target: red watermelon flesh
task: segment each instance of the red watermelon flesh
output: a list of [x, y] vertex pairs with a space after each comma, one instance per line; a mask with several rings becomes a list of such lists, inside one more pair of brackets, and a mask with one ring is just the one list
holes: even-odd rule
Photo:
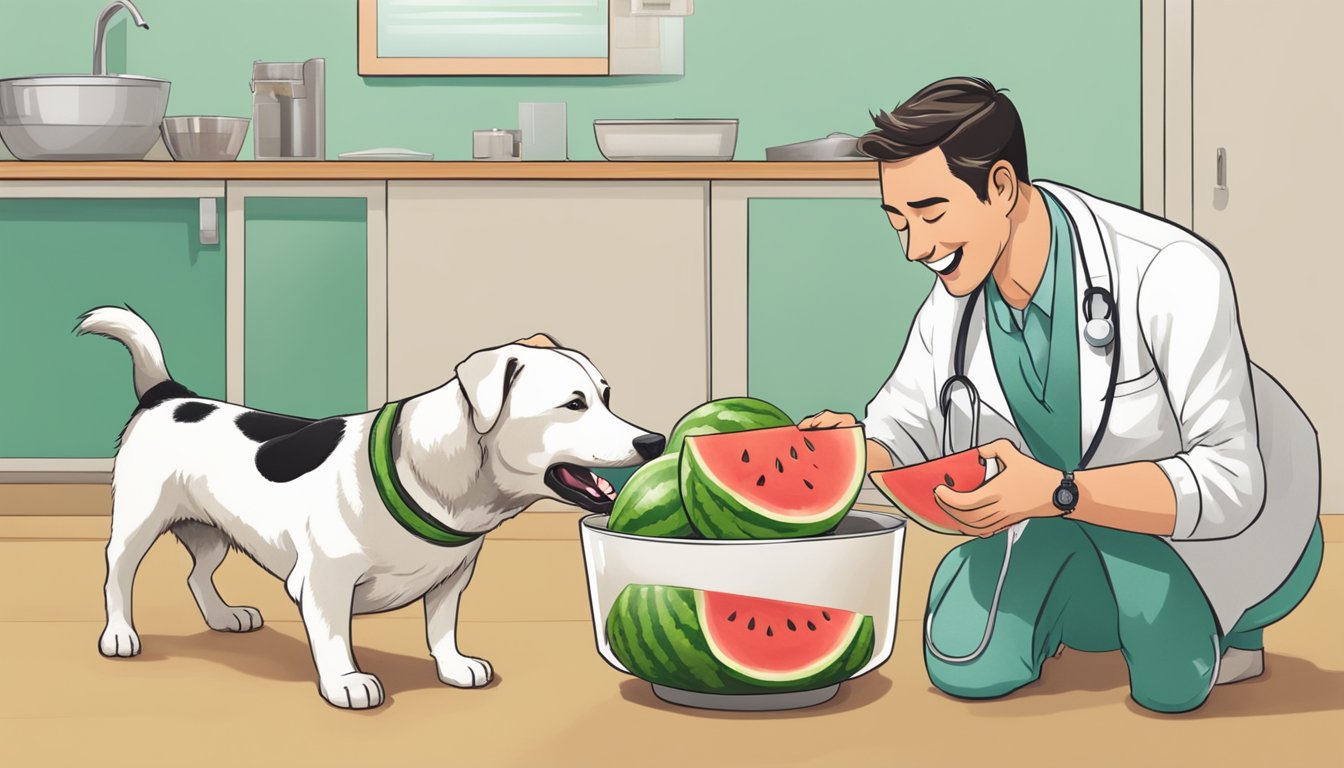
[[805, 431], [793, 426], [775, 428], [689, 438], [697, 464], [707, 469], [715, 483], [731, 490], [734, 497], [747, 508], [777, 519], [795, 519], [799, 522], [825, 519], [848, 508], [862, 480], [862, 466], [865, 460], [862, 427]]
[[714, 656], [730, 668], [759, 680], [772, 681], [796, 680], [825, 670], [846, 652], [862, 627], [864, 616], [853, 612], [709, 591], [697, 592], [698, 610], [707, 642]]
[[939, 506], [933, 492], [938, 485], [946, 485], [952, 490], [963, 492], [977, 488], [985, 482], [986, 466], [977, 449], [970, 449], [931, 461], [896, 469], [873, 472], [869, 474], [876, 486], [910, 519], [936, 532], [954, 534], [961, 533], [957, 523]]

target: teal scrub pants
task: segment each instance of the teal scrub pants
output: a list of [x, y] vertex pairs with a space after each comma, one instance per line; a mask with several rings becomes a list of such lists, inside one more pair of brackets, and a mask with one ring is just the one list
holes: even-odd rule
[[[1265, 600], [1249, 609], [1229, 632], [1221, 635], [1209, 603], [1191, 573], [1171, 546], [1158, 537], [1115, 530], [1062, 518], [1032, 519], [1013, 548], [991, 638], [978, 659], [962, 662], [942, 661], [925, 647], [925, 664], [932, 684], [950, 695], [975, 699], [1000, 697], [1039, 678], [1042, 665], [1061, 644], [1083, 651], [1122, 651], [1129, 667], [1131, 696], [1141, 705], [1158, 712], [1183, 712], [1199, 707], [1213, 688], [1217, 660], [1227, 648], [1263, 649], [1262, 629], [1287, 615], [1306, 595], [1320, 568], [1323, 546], [1319, 520], [1302, 557], [1285, 582]], [[981, 644], [1006, 545], [1006, 534], [969, 541], [951, 551], [937, 569], [930, 590], [929, 605], [935, 614], [928, 632], [941, 655], [953, 657], [969, 655]]]

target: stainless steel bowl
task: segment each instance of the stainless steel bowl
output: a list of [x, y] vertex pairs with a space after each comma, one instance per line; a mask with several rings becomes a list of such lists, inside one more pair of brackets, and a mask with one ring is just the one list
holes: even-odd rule
[[166, 148], [175, 160], [198, 162], [225, 162], [235, 160], [239, 153], [250, 122], [249, 118], [211, 116], [175, 116], [163, 118], [162, 135]]
[[170, 82], [159, 79], [135, 76], [45, 75], [0, 80], [0, 139], [19, 160], [75, 161], [104, 160], [141, 160], [154, 145], [169, 97]]

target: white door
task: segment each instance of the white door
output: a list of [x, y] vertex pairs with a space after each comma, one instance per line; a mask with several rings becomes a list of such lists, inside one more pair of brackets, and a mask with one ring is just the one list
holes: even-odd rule
[[1252, 359], [1283, 383], [1312, 420], [1319, 433], [1323, 455], [1323, 512], [1344, 512], [1344, 483], [1336, 465], [1344, 459], [1344, 423], [1338, 403], [1344, 378], [1344, 347], [1340, 334], [1344, 292], [1344, 243], [1332, 227], [1342, 219], [1338, 194], [1344, 179], [1344, 98], [1339, 61], [1344, 5], [1333, 0], [1194, 0], [1193, 11], [1193, 228], [1220, 250], [1228, 262], [1237, 292], [1245, 339]]

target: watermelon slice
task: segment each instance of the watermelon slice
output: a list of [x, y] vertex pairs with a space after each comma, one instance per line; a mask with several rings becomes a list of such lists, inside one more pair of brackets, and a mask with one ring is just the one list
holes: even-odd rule
[[678, 455], [682, 448], [685, 437], [692, 435], [715, 434], [794, 425], [794, 421], [777, 407], [765, 401], [747, 397], [733, 397], [709, 401], [695, 408], [680, 419], [670, 434], [664, 451], [664, 455]]
[[859, 492], [866, 463], [865, 435], [861, 426], [805, 431], [792, 426], [723, 434], [687, 436], [681, 458], [680, 471], [681, 494], [693, 526], [705, 537], [717, 539], [770, 539], [813, 536], [832, 530], [847, 513]]
[[848, 611], [685, 588], [634, 584], [626, 587], [618, 597], [606, 621], [607, 636], [614, 655], [632, 674], [660, 685], [697, 692], [738, 694], [814, 690], [849, 679], [871, 659], [874, 648], [873, 618]]
[[874, 483], [908, 518], [933, 531], [948, 534], [961, 534], [958, 524], [938, 504], [933, 492], [938, 485], [945, 485], [954, 490], [963, 492], [977, 488], [986, 481], [986, 466], [977, 449], [970, 449], [934, 460], [901, 468], [872, 472], [870, 476]]

